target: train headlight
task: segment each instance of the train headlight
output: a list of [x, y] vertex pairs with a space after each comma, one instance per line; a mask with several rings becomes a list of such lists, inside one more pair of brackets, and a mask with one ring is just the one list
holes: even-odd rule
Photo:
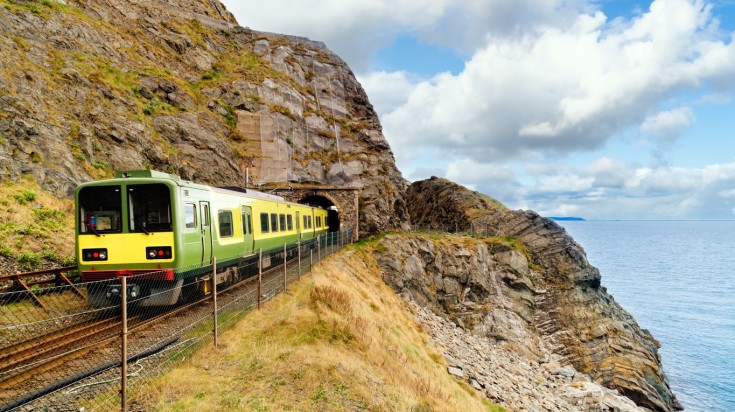
[[106, 261], [108, 258], [107, 249], [101, 248], [94, 249], [82, 249], [82, 260], [87, 261]]
[[148, 260], [155, 259], [160, 259], [165, 260], [172, 259], [172, 247], [168, 246], [160, 246], [156, 247], [146, 247], [146, 256]]

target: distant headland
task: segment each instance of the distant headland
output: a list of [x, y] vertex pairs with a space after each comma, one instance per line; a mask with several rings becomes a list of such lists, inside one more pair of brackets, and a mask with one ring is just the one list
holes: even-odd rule
[[580, 217], [564, 217], [550, 216], [549, 219], [551, 219], [555, 221], [585, 221], [585, 219]]

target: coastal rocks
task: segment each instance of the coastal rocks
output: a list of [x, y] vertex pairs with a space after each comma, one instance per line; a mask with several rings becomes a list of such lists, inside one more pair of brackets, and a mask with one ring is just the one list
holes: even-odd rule
[[613, 411], [622, 412], [645, 411], [630, 400], [579, 373], [571, 366], [561, 367], [558, 361], [548, 359], [555, 356], [545, 351], [543, 358], [530, 359], [473, 334], [412, 301], [411, 296], [403, 295], [410, 305], [418, 321], [430, 336], [432, 345], [445, 356], [448, 373], [465, 382], [492, 401], [515, 411], [534, 411], [565, 412], [579, 411], [592, 412]]
[[[413, 227], [429, 227], [446, 231], [466, 231], [508, 242], [527, 259], [529, 268], [527, 274], [520, 270], [523, 261], [498, 258], [481, 258], [485, 252], [477, 246], [474, 253], [477, 259], [487, 263], [480, 265], [466, 265], [457, 273], [435, 269], [428, 260], [424, 262], [427, 281], [416, 280], [421, 271], [413, 268], [411, 279], [404, 278], [399, 270], [389, 273], [390, 265], [384, 266], [386, 282], [397, 286], [408, 281], [408, 291], [418, 303], [441, 308], [457, 324], [476, 334], [481, 333], [498, 341], [508, 341], [531, 353], [539, 353], [538, 348], [544, 345], [576, 369], [607, 387], [616, 389], [640, 406], [657, 411], [670, 411], [682, 408], [671, 391], [661, 364], [657, 341], [634, 320], [601, 286], [601, 276], [598, 270], [589, 264], [582, 248], [556, 223], [531, 211], [510, 211], [490, 198], [470, 191], [444, 179], [433, 178], [412, 184], [408, 191], [407, 202]], [[444, 289], [436, 288], [446, 296], [455, 282], [472, 291], [467, 295], [477, 306], [490, 307], [500, 316], [491, 316], [477, 311], [467, 314], [443, 303], [441, 299], [429, 299], [432, 289], [421, 285], [443, 285]], [[396, 248], [386, 252], [395, 266], [407, 261], [406, 256], [425, 256], [424, 246], [409, 250]], [[446, 253], [456, 256], [471, 248], [464, 245]], [[461, 280], [473, 277], [483, 279], [463, 284]], [[496, 255], [507, 251], [487, 249]], [[542, 340], [543, 345], [532, 339], [527, 341], [524, 336]]]

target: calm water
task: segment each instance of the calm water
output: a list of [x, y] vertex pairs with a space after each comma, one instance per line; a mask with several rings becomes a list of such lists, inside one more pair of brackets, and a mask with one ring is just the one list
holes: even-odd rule
[[580, 222], [559, 222], [586, 251], [589, 261], [601, 271], [602, 283], [620, 304], [637, 319], [640, 326], [649, 330], [662, 344], [661, 352], [664, 368], [674, 392], [687, 411], [735, 411], [735, 221], [584, 221]]

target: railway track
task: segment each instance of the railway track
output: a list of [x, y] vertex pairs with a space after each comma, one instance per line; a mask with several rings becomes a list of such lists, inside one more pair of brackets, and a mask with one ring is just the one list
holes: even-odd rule
[[[106, 312], [95, 321], [86, 320], [78, 324], [69, 325], [63, 329], [33, 337], [29, 339], [0, 349], [0, 411], [6, 410], [6, 406], [17, 404], [19, 399], [65, 380], [111, 362], [119, 363], [120, 355], [120, 335], [122, 326], [119, 314], [111, 310]], [[138, 314], [128, 318], [128, 332], [129, 340], [133, 340], [140, 335], [155, 335], [154, 329], [156, 325], [176, 317], [187, 318], [186, 312], [199, 309], [205, 314], [211, 310], [211, 294], [194, 301], [180, 305], [168, 310], [152, 310], [145, 314]], [[244, 287], [250, 287], [253, 291], [257, 290], [257, 276], [241, 280], [218, 291], [218, 299], [226, 300], [228, 295]], [[283, 270], [280, 266], [263, 273], [263, 279], [276, 276]]]
[[[99, 376], [115, 377], [115, 373], [110, 369], [120, 365], [120, 336], [122, 328], [119, 309], [113, 308], [93, 315], [87, 314], [74, 323], [66, 319], [62, 329], [57, 330], [62, 324], [49, 324], [47, 330], [54, 329], [54, 331], [33, 336], [26, 339], [12, 339], [11, 343], [0, 349], [0, 411], [12, 410], [24, 404], [34, 409], [38, 405], [42, 410], [52, 404], [52, 409], [67, 410], [78, 410], [79, 399], [91, 399], [111, 389], [107, 386], [79, 395], [70, 396], [58, 390], [68, 386], [84, 386], [89, 380], [72, 385], [78, 376], [87, 377], [108, 370]], [[212, 316], [212, 294], [166, 310], [146, 308], [129, 308], [128, 329], [128, 341], [134, 343], [128, 352], [128, 358], [149, 352], [152, 347], [161, 346], [162, 342], [172, 342], [182, 335], [186, 336], [192, 325]], [[258, 275], [251, 276], [228, 286], [218, 285], [218, 300], [223, 308], [236, 304], [242, 307], [254, 307], [261, 297], [269, 297], [285, 289], [288, 277], [292, 280], [303, 272], [304, 265], [310, 270], [311, 260], [293, 260], [270, 268], [262, 273], [263, 289], [258, 285]]]

